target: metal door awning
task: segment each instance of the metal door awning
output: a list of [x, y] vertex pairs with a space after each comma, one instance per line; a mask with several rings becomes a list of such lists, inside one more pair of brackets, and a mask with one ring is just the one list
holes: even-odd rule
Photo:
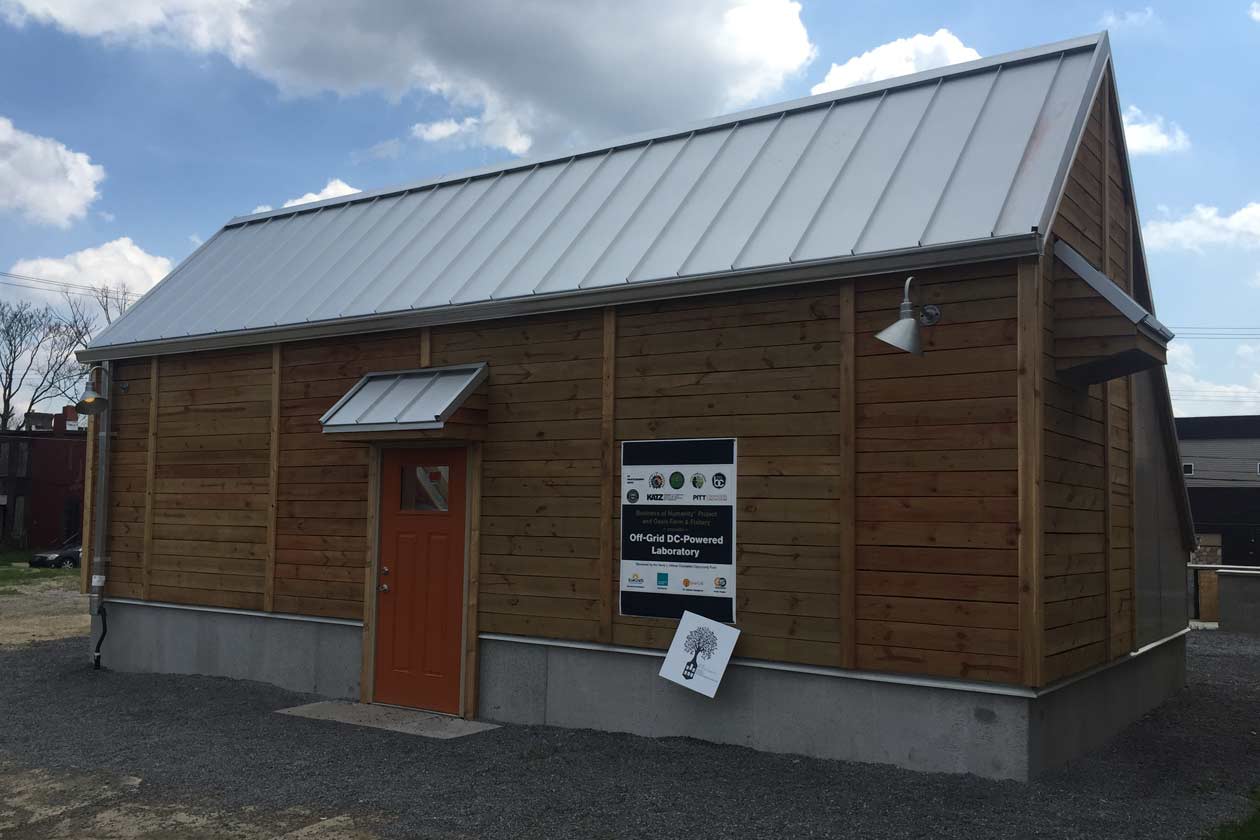
[[356, 433], [441, 430], [465, 401], [486, 378], [489, 369], [485, 363], [400, 371], [368, 373], [320, 418], [324, 433]]

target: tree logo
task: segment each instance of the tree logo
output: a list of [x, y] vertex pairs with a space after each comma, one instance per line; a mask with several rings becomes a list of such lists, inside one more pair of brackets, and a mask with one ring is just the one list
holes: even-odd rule
[[710, 659], [717, 650], [718, 641], [716, 635], [710, 628], [701, 626], [690, 631], [685, 639], [684, 646], [684, 652], [693, 654], [691, 660], [684, 665], [683, 672], [684, 679], [690, 680], [694, 678], [698, 665], [698, 660], [702, 655], [705, 660]]
[[685, 478], [682, 472], [676, 471], [669, 476], [669, 483], [672, 489], [677, 490], [681, 489], [685, 482]]

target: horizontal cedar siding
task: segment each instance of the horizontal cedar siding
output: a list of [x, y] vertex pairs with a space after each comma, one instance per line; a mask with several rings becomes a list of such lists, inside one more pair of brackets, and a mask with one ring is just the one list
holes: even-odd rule
[[433, 328], [430, 338], [433, 365], [488, 361], [487, 420], [483, 450], [478, 617], [479, 631], [597, 641], [600, 611], [606, 607], [599, 591], [600, 438], [602, 343], [601, 313], [593, 311], [471, 325]]
[[[1132, 533], [1130, 377], [1083, 388], [1059, 380], [1053, 353], [1057, 317], [1072, 320], [1073, 335], [1107, 335], [1113, 311], [1087, 300], [1097, 296], [1057, 260], [1047, 293], [1044, 381], [1045, 403], [1043, 521], [1044, 682], [1051, 683], [1123, 655], [1133, 649], [1133, 564]], [[1127, 292], [1132, 293], [1129, 266], [1132, 202], [1120, 156], [1114, 110], [1108, 131], [1103, 102], [1112, 83], [1106, 78], [1091, 111], [1082, 141], [1068, 175], [1066, 190], [1051, 232], [1065, 241]]]
[[[742, 632], [735, 653], [739, 656], [827, 666], [840, 665], [846, 630], [845, 607], [841, 600], [841, 547], [847, 524], [838, 502], [842, 418], [840, 348], [845, 326], [835, 284], [817, 284], [789, 289], [626, 307], [618, 312], [615, 396], [616, 487], [620, 487], [620, 444], [623, 440], [697, 437], [738, 437], [737, 532], [737, 621]], [[613, 643], [661, 648], [668, 646], [677, 622], [619, 616], [613, 603]], [[614, 539], [614, 564], [619, 563], [620, 538]], [[620, 534], [619, 505], [612, 526]]]
[[356, 619], [363, 617], [364, 579], [369, 562], [367, 551], [369, 447], [365, 443], [340, 441], [323, 434], [318, 419], [367, 372], [413, 369], [419, 366], [420, 342], [418, 330], [296, 343], [281, 347], [280, 407], [274, 593], [274, 612]]
[[143, 359], [118, 362], [113, 367], [111, 403], [111, 427], [112, 437], [109, 458], [110, 479], [106, 539], [106, 555], [109, 559], [105, 593], [109, 597], [142, 598], [144, 577], [143, 538], [148, 450], [150, 385], [150, 360]]
[[925, 355], [917, 358], [878, 342], [873, 335], [896, 318], [904, 276], [857, 281], [857, 469], [856, 530], [857, 664], [859, 668], [1001, 682], [1019, 681], [1017, 426], [1016, 389], [1016, 269], [1013, 263], [994, 264], [918, 274], [912, 294], [915, 304], [940, 304], [941, 322], [923, 330]]
[[266, 552], [268, 450], [270, 445], [271, 348], [160, 357], [158, 361], [157, 423], [153, 493], [152, 551], [146, 562], [151, 600], [256, 610], [262, 609]]

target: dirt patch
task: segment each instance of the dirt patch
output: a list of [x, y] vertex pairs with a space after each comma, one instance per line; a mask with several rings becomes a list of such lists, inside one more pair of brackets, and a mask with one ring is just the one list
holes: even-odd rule
[[7, 838], [96, 838], [100, 840], [157, 840], [177, 836], [181, 838], [231, 838], [235, 840], [334, 840], [373, 840], [377, 835], [346, 815], [323, 817], [306, 808], [267, 809], [245, 808], [234, 810], [202, 805], [155, 803], [144, 797], [144, 779], [132, 776], [110, 777], [83, 774], [55, 773], [40, 769], [21, 769], [0, 761], [0, 836]]
[[[6, 575], [4, 584], [0, 586], [0, 647], [88, 634], [90, 626], [87, 597], [79, 593], [79, 580], [76, 572], [49, 577], [27, 579]], [[15, 572], [25, 568], [24, 563], [22, 567], [12, 567]]]

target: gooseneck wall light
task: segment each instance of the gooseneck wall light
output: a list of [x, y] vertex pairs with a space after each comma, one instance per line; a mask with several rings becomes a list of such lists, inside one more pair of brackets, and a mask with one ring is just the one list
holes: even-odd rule
[[921, 357], [922, 351], [920, 328], [924, 326], [932, 326], [940, 320], [941, 312], [938, 306], [931, 304], [921, 306], [916, 316], [914, 304], [910, 300], [910, 290], [914, 277], [910, 275], [905, 282], [904, 295], [900, 307], [898, 319], [893, 324], [876, 334], [875, 338], [899, 349]]
[[[109, 390], [104, 380], [108, 373], [107, 369], [100, 365], [96, 365], [89, 369], [83, 394], [75, 407], [78, 413], [86, 415], [100, 415], [108, 409], [109, 400], [106, 395]], [[99, 370], [102, 379], [99, 392], [93, 384], [93, 374]], [[121, 387], [123, 391], [127, 390], [125, 382]]]

